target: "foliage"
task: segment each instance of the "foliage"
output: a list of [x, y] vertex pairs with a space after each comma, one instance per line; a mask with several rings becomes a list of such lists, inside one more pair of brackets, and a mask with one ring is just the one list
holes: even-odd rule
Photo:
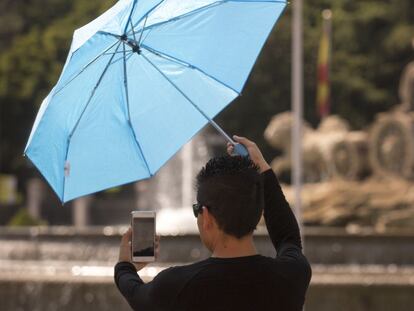
[[[318, 122], [315, 108], [316, 68], [316, 58], [321, 28], [321, 11], [326, 8], [333, 9], [332, 111], [348, 119], [355, 128], [362, 128], [372, 121], [376, 113], [387, 110], [398, 102], [397, 90], [400, 74], [406, 64], [414, 58], [410, 45], [414, 32], [414, 3], [409, 0], [316, 0], [304, 2], [305, 118], [314, 125]], [[14, 173], [28, 163], [21, 156], [35, 116], [42, 99], [56, 82], [68, 52], [73, 30], [88, 22], [113, 4], [114, 0], [87, 1], [81, 0], [33, 0], [29, 2], [21, 0], [7, 0], [0, 5], [0, 79], [0, 107], [1, 111], [0, 134], [0, 171]], [[268, 40], [248, 81], [242, 96], [218, 117], [218, 121], [226, 131], [251, 137], [265, 147], [265, 154], [269, 157], [275, 152], [263, 141], [263, 132], [272, 115], [290, 109], [291, 6], [289, 6]]]
[[[111, 6], [115, 1], [83, 1], [51, 0], [45, 1], [37, 0], [28, 5], [23, 1], [15, 1], [16, 10], [10, 14], [19, 15], [22, 19], [27, 18], [31, 19], [30, 27], [20, 26], [20, 33], [15, 36], [13, 43], [0, 54], [0, 115], [1, 119], [0, 126], [0, 171], [13, 173], [27, 166], [27, 162], [22, 156], [23, 150], [36, 114], [42, 100], [56, 82], [63, 66], [68, 52], [73, 31], [91, 20]], [[4, 21], [4, 16], [0, 15], [0, 26]], [[0, 52], [8, 44], [0, 44]], [[26, 10], [19, 11], [22, 6]]]
[[47, 225], [46, 221], [36, 219], [31, 216], [26, 208], [21, 208], [13, 217], [9, 222], [8, 226], [36, 226]]

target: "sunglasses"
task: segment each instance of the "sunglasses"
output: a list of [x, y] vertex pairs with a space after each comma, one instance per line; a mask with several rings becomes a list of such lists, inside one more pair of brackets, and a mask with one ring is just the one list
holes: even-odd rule
[[194, 204], [193, 205], [193, 212], [195, 217], [197, 218], [200, 213], [202, 213], [202, 209], [204, 205], [207, 209], [208, 207], [205, 205], [200, 203], [196, 203]]

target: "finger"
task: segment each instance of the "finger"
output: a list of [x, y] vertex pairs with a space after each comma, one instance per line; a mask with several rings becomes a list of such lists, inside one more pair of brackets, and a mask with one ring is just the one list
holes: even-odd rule
[[159, 251], [160, 245], [159, 241], [158, 243], [157, 241], [154, 245], [154, 249], [156, 252]]
[[157, 235], [155, 237], [155, 246], [154, 244], [155, 249], [156, 257], [158, 253], [159, 253], [160, 243], [161, 236]]
[[125, 244], [129, 241], [131, 240], [132, 232], [132, 230], [130, 226], [127, 231], [123, 234], [121, 243]]
[[122, 242], [122, 244], [126, 244], [129, 240], [127, 233], [124, 233], [122, 236], [121, 244]]
[[232, 155], [234, 151], [234, 147], [231, 145], [232, 146], [228, 146], [227, 149], [227, 153], [230, 155]]
[[238, 142], [242, 144], [247, 146], [248, 145], [252, 144], [253, 142], [248, 139], [244, 137], [236, 136], [238, 135], [233, 135], [233, 138]]

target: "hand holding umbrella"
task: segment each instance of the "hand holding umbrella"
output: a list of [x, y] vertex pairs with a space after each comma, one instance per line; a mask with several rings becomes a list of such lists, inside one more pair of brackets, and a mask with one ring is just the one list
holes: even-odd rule
[[[272, 168], [270, 166], [264, 158], [260, 150], [256, 144], [252, 141], [244, 137], [240, 137], [235, 135], [233, 137], [237, 144], [241, 145], [247, 150], [248, 154], [253, 162], [254, 163], [259, 167], [260, 173], [261, 173]], [[230, 156], [234, 154], [235, 146], [231, 143], [227, 143], [227, 152]]]

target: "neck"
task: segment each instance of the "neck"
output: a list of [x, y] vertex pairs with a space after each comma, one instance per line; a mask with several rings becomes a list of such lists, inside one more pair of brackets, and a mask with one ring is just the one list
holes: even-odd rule
[[252, 234], [246, 236], [239, 239], [235, 238], [235, 237], [223, 234], [217, 238], [215, 243], [213, 252], [212, 257], [225, 258], [240, 257], [256, 255], [257, 251], [254, 244]]

